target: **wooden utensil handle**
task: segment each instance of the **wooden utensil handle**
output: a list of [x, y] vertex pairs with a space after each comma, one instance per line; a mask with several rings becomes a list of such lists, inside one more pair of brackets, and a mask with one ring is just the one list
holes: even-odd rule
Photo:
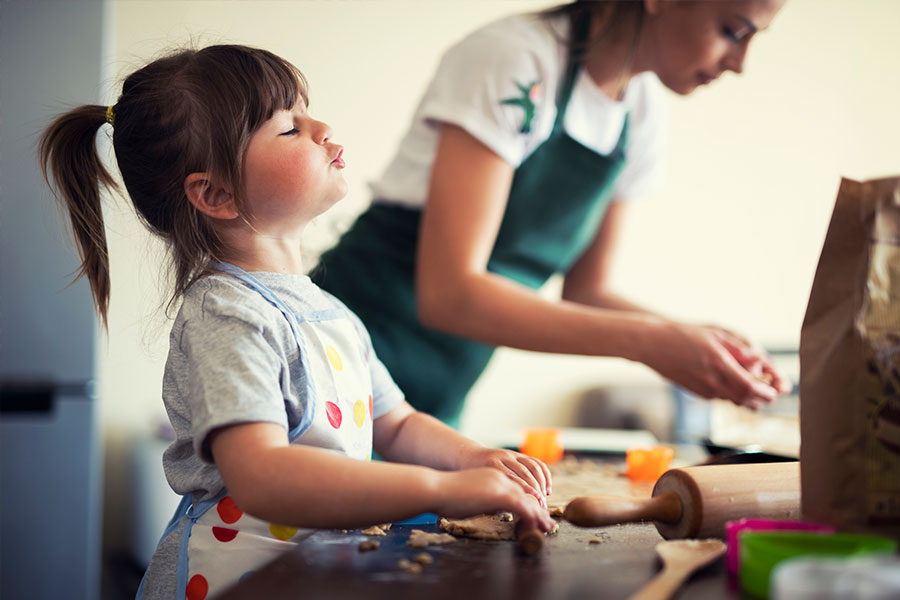
[[[543, 548], [544, 540], [544, 533], [535, 527], [525, 528], [521, 520], [515, 523], [514, 531], [518, 546], [522, 553], [529, 556], [537, 553]], [[546, 504], [543, 499], [539, 500], [533, 496], [529, 496], [534, 500], [540, 504], [546, 510]]]
[[539, 529], [535, 528], [526, 529], [518, 527], [518, 523], [515, 532], [518, 546], [522, 553], [529, 556], [538, 553], [543, 548], [545, 535]]
[[567, 505], [564, 512], [564, 518], [573, 524], [585, 527], [592, 527], [648, 520], [653, 520], [668, 523], [676, 523], [682, 516], [682, 503], [674, 493], [665, 493], [649, 498], [634, 498], [610, 496], [585, 496], [576, 498]]
[[629, 600], [665, 600], [671, 598], [682, 584], [689, 574], [689, 572], [664, 569], [646, 584], [639, 589], [635, 594], [629, 597]]

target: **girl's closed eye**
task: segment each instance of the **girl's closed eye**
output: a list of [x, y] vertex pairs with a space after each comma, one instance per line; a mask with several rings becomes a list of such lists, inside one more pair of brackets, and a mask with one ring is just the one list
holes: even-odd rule
[[299, 131], [296, 127], [294, 127], [289, 130], [282, 133], [281, 135], [294, 135], [300, 132]]

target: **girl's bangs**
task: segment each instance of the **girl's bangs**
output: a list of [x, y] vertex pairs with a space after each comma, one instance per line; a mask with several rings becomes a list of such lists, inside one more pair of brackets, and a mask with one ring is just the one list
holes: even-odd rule
[[248, 124], [251, 131], [255, 129], [279, 110], [290, 110], [296, 104], [298, 97], [308, 104], [307, 83], [301, 72], [289, 62], [265, 51], [261, 51], [255, 58], [256, 68], [249, 70], [247, 92], [249, 96], [246, 100]]
[[279, 110], [290, 110], [296, 103], [299, 97], [307, 100], [307, 82], [304, 76], [293, 64], [266, 50], [238, 45], [219, 45], [208, 47], [197, 52], [197, 60], [192, 66], [195, 76], [207, 84], [204, 94], [208, 96], [204, 104], [218, 107], [217, 111], [227, 121], [243, 125], [247, 131], [252, 132]]

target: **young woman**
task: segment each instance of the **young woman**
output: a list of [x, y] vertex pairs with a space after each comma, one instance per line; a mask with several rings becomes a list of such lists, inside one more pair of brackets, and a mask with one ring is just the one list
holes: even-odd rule
[[[751, 408], [770, 401], [788, 386], [766, 356], [745, 340], [721, 328], [680, 323], [653, 314], [607, 291], [606, 276], [629, 200], [657, 187], [666, 124], [662, 86], [686, 95], [730, 70], [740, 74], [749, 43], [771, 22], [784, 0], [739, 0], [723, 2], [645, 0], [641, 2], [577, 2], [543, 13], [507, 17], [470, 34], [445, 54], [392, 163], [374, 186], [376, 200], [332, 250], [324, 254], [313, 278], [346, 303], [365, 321], [380, 357], [414, 406], [455, 425], [467, 394], [498, 345], [548, 352], [621, 357], [638, 361], [701, 396], [726, 398]], [[561, 300], [546, 300], [535, 292], [555, 272], [566, 276]]]

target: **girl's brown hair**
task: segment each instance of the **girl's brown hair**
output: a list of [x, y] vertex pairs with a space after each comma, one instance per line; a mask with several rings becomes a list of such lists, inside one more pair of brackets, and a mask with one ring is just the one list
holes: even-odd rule
[[[306, 81], [301, 72], [289, 62], [265, 50], [235, 45], [216, 45], [197, 50], [181, 50], [154, 61], [129, 76], [112, 111], [114, 153], [125, 187], [141, 221], [168, 244], [175, 286], [169, 303], [174, 302], [223, 250], [209, 222], [188, 200], [184, 190], [185, 177], [194, 172], [209, 172], [213, 181], [232, 192], [239, 211], [245, 215], [242, 178], [242, 158], [252, 133], [278, 110], [291, 109], [299, 97], [308, 102]], [[58, 116], [40, 137], [39, 156], [44, 176], [67, 209], [81, 262], [76, 278], [87, 276], [98, 312], [105, 326], [110, 292], [108, 251], [102, 212], [100, 186], [118, 192], [115, 180], [100, 158], [96, 148], [96, 133], [107, 121], [107, 107], [87, 104]]]

